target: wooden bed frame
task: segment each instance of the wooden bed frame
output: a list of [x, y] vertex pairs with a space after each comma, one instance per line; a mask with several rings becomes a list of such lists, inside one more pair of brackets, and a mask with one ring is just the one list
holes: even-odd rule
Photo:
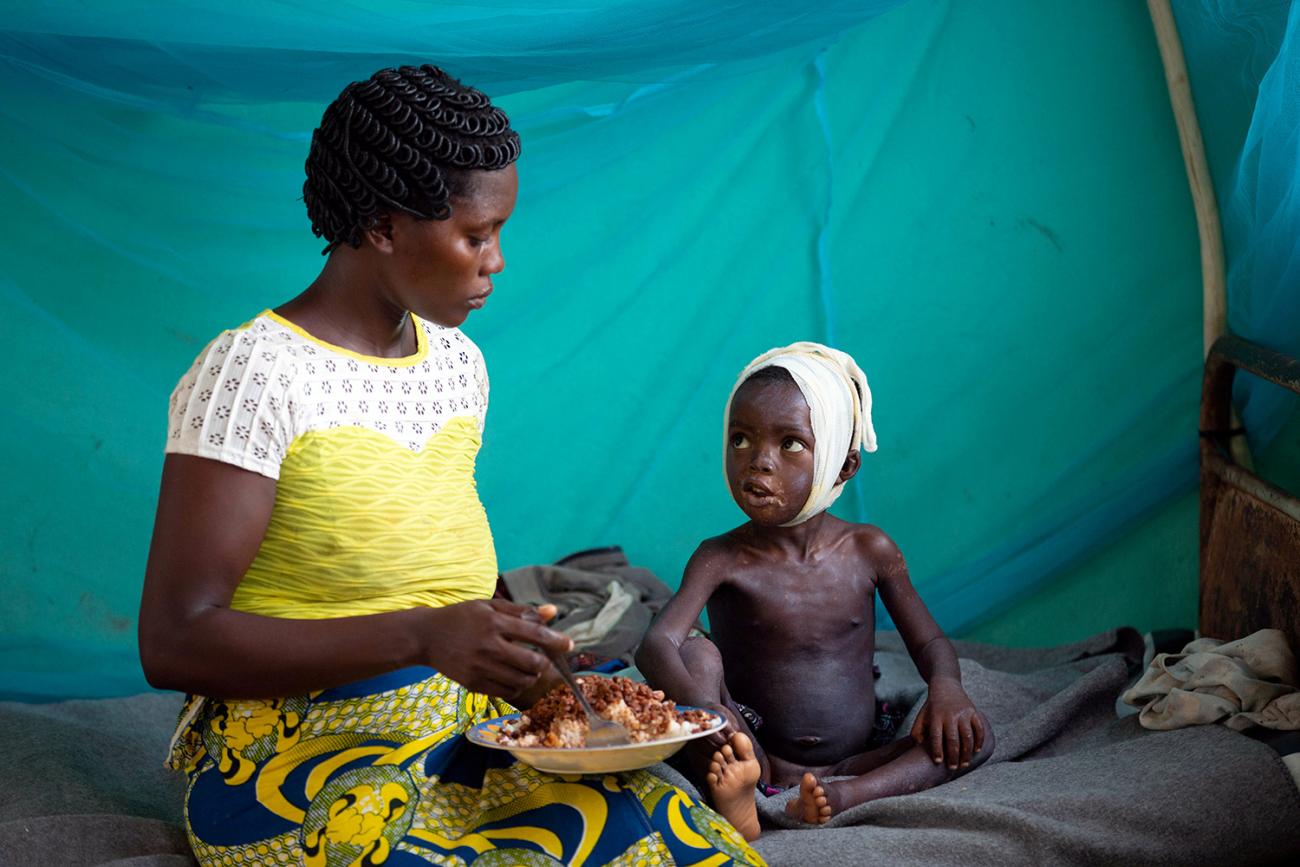
[[1266, 627], [1283, 630], [1293, 648], [1300, 648], [1300, 499], [1268, 482], [1234, 460], [1228, 443], [1243, 432], [1232, 427], [1230, 396], [1235, 373], [1241, 369], [1300, 394], [1300, 362], [1232, 335], [1216, 340], [1206, 360], [1200, 414], [1200, 600], [1199, 627], [1204, 636], [1232, 640]]

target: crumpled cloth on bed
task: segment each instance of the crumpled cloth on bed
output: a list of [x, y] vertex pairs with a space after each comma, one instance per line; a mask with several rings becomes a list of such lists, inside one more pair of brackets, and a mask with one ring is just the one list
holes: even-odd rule
[[583, 551], [567, 556], [553, 565], [531, 565], [504, 572], [500, 577], [511, 600], [526, 605], [555, 604], [559, 610], [557, 618], [548, 625], [565, 633], [574, 640], [575, 649], [603, 657], [620, 659], [630, 665], [634, 653], [653, 617], [672, 596], [673, 591], [648, 569], [630, 564], [621, 548], [613, 546]]
[[1170, 730], [1188, 726], [1221, 722], [1230, 729], [1241, 730], [1256, 725], [1279, 730], [1300, 730], [1300, 694], [1295, 657], [1281, 630], [1265, 629], [1229, 643], [1203, 637], [1187, 644], [1179, 654], [1157, 654], [1140, 681], [1121, 695], [1124, 702], [1141, 708], [1138, 719], [1144, 728], [1156, 730]]

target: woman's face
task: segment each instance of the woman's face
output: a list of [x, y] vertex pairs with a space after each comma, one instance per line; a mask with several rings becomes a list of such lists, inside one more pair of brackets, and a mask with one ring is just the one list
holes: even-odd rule
[[447, 327], [461, 326], [471, 311], [481, 308], [492, 291], [492, 276], [502, 271], [505, 265], [500, 244], [501, 229], [515, 207], [518, 183], [514, 164], [501, 170], [472, 172], [472, 181], [466, 194], [451, 198], [452, 215], [447, 220], [421, 220], [399, 213], [391, 218], [392, 246], [385, 280], [393, 302], [425, 319]]

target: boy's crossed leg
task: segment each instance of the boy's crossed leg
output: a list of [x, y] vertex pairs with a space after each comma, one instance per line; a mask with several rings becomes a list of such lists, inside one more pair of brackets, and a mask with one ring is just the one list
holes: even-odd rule
[[[969, 765], [955, 769], [936, 762], [926, 748], [908, 735], [879, 748], [857, 755], [826, 768], [803, 768], [800, 777], [799, 795], [786, 804], [787, 814], [809, 824], [824, 824], [832, 817], [852, 807], [876, 799], [922, 791], [963, 776], [985, 762], [995, 751], [995, 735], [986, 718], [979, 713], [985, 734], [982, 749], [971, 757]], [[800, 775], [798, 767], [773, 756], [768, 759], [777, 774], [785, 778]], [[851, 778], [827, 782], [821, 780], [832, 776]]]
[[[679, 651], [688, 672], [713, 702], [724, 708], [735, 732], [727, 742], [704, 741], [686, 754], [696, 779], [705, 779], [714, 807], [748, 839], [756, 839], [759, 833], [755, 796], [757, 781], [799, 780], [799, 794], [786, 805], [787, 814], [809, 824], [823, 824], [840, 812], [870, 800], [921, 791], [960, 777], [984, 763], [994, 751], [995, 737], [989, 721], [980, 714], [986, 737], [981, 751], [972, 756], [969, 766], [954, 770], [934, 761], [928, 750], [908, 736], [825, 767], [803, 767], [766, 754], [726, 688], [722, 658], [716, 647], [707, 638], [695, 637], [684, 642]], [[825, 777], [852, 777], [825, 783]]]

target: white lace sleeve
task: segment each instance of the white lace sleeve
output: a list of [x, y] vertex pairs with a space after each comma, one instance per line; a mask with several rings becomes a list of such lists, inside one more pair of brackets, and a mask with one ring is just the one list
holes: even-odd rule
[[232, 464], [274, 479], [279, 479], [280, 464], [293, 437], [293, 417], [296, 407], [292, 392], [295, 362], [291, 356], [248, 330], [226, 331], [209, 344], [178, 383], [171, 397], [166, 453], [188, 454]]

